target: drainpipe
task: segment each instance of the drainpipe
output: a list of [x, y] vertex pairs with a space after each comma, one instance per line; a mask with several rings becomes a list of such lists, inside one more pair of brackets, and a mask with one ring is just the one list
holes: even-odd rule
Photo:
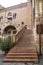
[[31, 16], [32, 18], [32, 28], [34, 36], [34, 40], [36, 41], [36, 27], [35, 16], [35, 5], [36, 1], [35, 0], [31, 0], [31, 8], [32, 12], [31, 10], [32, 14]]
[[35, 43], [36, 41], [36, 25], [35, 16], [35, 12], [36, 0], [34, 0], [34, 8], [33, 15], [34, 13], [33, 17], [34, 27], [34, 31]]
[[31, 4], [31, 28], [33, 28], [33, 22], [32, 24], [33, 20], [33, 5], [32, 0], [30, 0]]

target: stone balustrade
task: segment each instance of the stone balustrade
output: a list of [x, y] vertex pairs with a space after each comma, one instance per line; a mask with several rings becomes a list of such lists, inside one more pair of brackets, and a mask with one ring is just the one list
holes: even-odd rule
[[13, 40], [13, 42], [17, 42], [21, 37], [22, 36], [24, 31], [25, 31], [26, 27], [26, 25], [22, 27], [17, 33], [12, 36]]

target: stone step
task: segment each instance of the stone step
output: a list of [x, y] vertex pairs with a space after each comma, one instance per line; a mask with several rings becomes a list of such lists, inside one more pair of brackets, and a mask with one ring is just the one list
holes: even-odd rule
[[28, 55], [22, 56], [24, 55], [19, 56], [21, 55], [17, 56], [12, 56], [14, 55], [10, 56], [8, 55], [4, 58], [15, 58], [13, 59], [18, 58], [37, 58], [37, 55], [33, 56], [30, 55], [26, 56]]
[[28, 56], [29, 55], [34, 56], [38, 54], [35, 53], [9, 53], [6, 55], [10, 56], [14, 55], [12, 56], [22, 56], [20, 55], [25, 56], [27, 55]]
[[33, 59], [33, 58], [30, 59], [28, 58], [29, 59], [25, 58], [20, 59], [22, 58], [16, 59], [17, 58], [13, 59], [14, 58], [10, 59], [11, 58], [7, 59], [6, 58], [2, 60], [5, 62], [31, 62], [38, 63], [38, 59], [37, 58]]
[[36, 53], [36, 51], [35, 50], [31, 50], [30, 52], [30, 50], [24, 51], [26, 50], [22, 51], [24, 50], [19, 51], [21, 50], [16, 51], [18, 50], [14, 51], [9, 51], [10, 54], [11, 52], [14, 53]]

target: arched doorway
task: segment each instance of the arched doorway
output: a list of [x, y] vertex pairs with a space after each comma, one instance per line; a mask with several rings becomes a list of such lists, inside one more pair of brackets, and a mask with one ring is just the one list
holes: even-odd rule
[[7, 35], [12, 34], [16, 34], [17, 30], [16, 30], [15, 26], [10, 25], [6, 27], [5, 27], [3, 31], [3, 36], [4, 34], [6, 35], [9, 34]]

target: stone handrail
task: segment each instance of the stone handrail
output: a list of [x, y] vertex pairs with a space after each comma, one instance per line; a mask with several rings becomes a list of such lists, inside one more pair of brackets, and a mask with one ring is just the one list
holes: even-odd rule
[[12, 36], [13, 40], [13, 42], [17, 42], [21, 37], [22, 36], [24, 31], [25, 31], [26, 27], [26, 25], [22, 27], [17, 33]]

